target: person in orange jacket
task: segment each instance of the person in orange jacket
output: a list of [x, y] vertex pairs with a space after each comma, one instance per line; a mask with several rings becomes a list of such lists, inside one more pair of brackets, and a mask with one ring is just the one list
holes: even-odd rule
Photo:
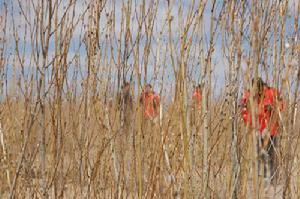
[[201, 109], [202, 95], [202, 89], [200, 84], [196, 86], [193, 93], [192, 97], [193, 103], [193, 107], [196, 111], [196, 109], [200, 110]]
[[197, 120], [195, 119], [198, 118], [199, 118], [199, 114], [201, 114], [201, 110], [202, 96], [202, 88], [200, 84], [199, 84], [195, 87], [194, 88], [192, 96], [191, 111], [191, 125], [195, 125]]
[[253, 97], [254, 102], [254, 106], [257, 106], [257, 115], [253, 118], [257, 119], [256, 123], [256, 127], [253, 127], [252, 117], [251, 113], [250, 104], [250, 91], [246, 90], [243, 95], [241, 102], [242, 106], [242, 110], [241, 112], [244, 123], [248, 125], [252, 128], [256, 128], [260, 134], [261, 140], [258, 141], [262, 142], [260, 151], [262, 156], [268, 156], [270, 160], [270, 164], [269, 162], [271, 176], [275, 175], [274, 174], [274, 169], [276, 157], [275, 156], [276, 138], [279, 132], [279, 112], [283, 111], [283, 103], [280, 97], [280, 95], [277, 89], [270, 87], [259, 77], [256, 82], [252, 81], [252, 83], [256, 83], [257, 91]]
[[143, 154], [142, 160], [143, 176], [143, 180], [144, 186], [147, 186], [148, 180], [150, 178], [151, 164], [153, 164], [153, 155], [157, 149], [157, 145], [159, 142], [158, 138], [160, 137], [155, 134], [160, 131], [158, 131], [158, 123], [157, 117], [160, 112], [160, 99], [159, 95], [154, 92], [151, 85], [147, 84], [143, 90], [140, 97], [140, 102], [142, 107], [143, 115], [144, 120], [143, 120], [142, 124], [141, 150]]
[[[274, 88], [270, 87], [259, 78], [257, 84], [257, 93], [254, 97], [254, 102], [258, 108], [258, 129], [261, 134], [267, 129], [271, 136], [276, 136], [279, 130], [278, 113], [276, 109], [277, 107], [281, 112], [283, 109], [283, 104], [278, 91]], [[250, 91], [246, 90], [243, 95], [242, 100], [242, 117], [245, 123], [249, 123], [252, 128], [252, 123], [251, 110], [249, 110], [250, 96]]]
[[155, 118], [159, 115], [160, 107], [160, 99], [159, 95], [154, 92], [152, 88], [151, 84], [147, 84], [141, 95], [140, 100], [140, 102], [143, 106], [143, 114], [145, 119], [151, 119], [151, 120]]

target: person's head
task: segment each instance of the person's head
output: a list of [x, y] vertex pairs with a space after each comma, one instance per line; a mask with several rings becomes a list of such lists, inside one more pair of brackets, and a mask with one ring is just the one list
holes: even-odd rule
[[152, 87], [151, 84], [147, 84], [145, 87], [145, 93], [147, 94], [151, 92], [152, 91]]
[[201, 84], [199, 84], [195, 86], [194, 89], [195, 92], [201, 92], [202, 88]]
[[129, 92], [130, 90], [130, 83], [129, 82], [125, 82], [123, 86], [123, 91], [125, 92]]
[[261, 77], [258, 77], [255, 82], [255, 79], [252, 79], [252, 86], [256, 86], [256, 92], [260, 97], [263, 93], [264, 87], [268, 85], [263, 81]]

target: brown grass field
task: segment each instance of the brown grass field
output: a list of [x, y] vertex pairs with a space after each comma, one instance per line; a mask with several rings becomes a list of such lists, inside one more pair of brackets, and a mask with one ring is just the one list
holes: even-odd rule
[[[118, 111], [111, 107], [108, 125], [105, 120], [105, 104], [97, 103], [92, 103], [87, 118], [83, 117], [85, 110], [76, 103], [66, 102], [61, 117], [62, 129], [62, 148], [57, 158], [57, 149], [55, 125], [57, 121], [47, 106], [46, 110], [46, 176], [49, 197], [54, 198], [54, 190], [57, 179], [61, 179], [63, 189], [60, 194], [67, 198], [134, 198], [138, 197], [139, 175], [142, 175], [143, 198], [164, 198], [183, 197], [184, 191], [184, 184], [187, 178], [189, 192], [203, 198], [202, 182], [203, 176], [203, 131], [199, 130], [193, 134], [195, 142], [191, 156], [190, 164], [195, 166], [185, 171], [184, 142], [179, 123], [180, 113], [174, 102], [164, 115], [161, 125], [157, 123], [146, 127], [143, 120], [141, 124], [141, 135], [137, 134], [137, 129], [128, 132], [120, 131]], [[2, 104], [4, 118], [1, 129], [5, 136], [5, 154], [1, 151], [2, 162], [1, 171], [1, 192], [4, 198], [8, 196], [12, 181], [17, 175], [17, 183], [15, 188], [16, 196], [29, 198], [40, 197], [41, 178], [40, 163], [38, 155], [39, 145], [39, 126], [37, 122], [33, 123], [31, 127], [26, 127], [25, 122], [30, 119], [23, 103], [9, 100]], [[231, 120], [225, 115], [219, 120], [212, 120], [211, 124], [212, 132], [208, 137], [209, 146], [208, 161], [209, 179], [208, 190], [210, 198], [230, 198], [232, 194], [232, 183], [231, 131], [228, 127]], [[254, 198], [251, 169], [253, 162], [251, 153], [253, 145], [251, 133], [246, 133], [243, 123], [239, 123], [238, 140], [237, 144], [240, 170], [239, 198]], [[260, 186], [262, 194], [271, 198], [281, 198], [285, 174], [284, 170], [285, 166], [287, 145], [287, 135], [281, 133], [278, 151], [279, 161], [278, 174], [278, 186], [273, 186], [262, 181]], [[297, 131], [291, 139], [290, 143], [292, 150], [293, 164], [290, 179], [291, 198], [298, 198], [300, 184], [299, 177], [298, 156], [299, 122], [296, 127]], [[228, 107], [216, 104], [212, 110], [212, 118], [220, 117], [220, 111], [227, 113]], [[137, 118], [137, 113], [131, 125], [135, 126]], [[18, 167], [24, 150], [24, 156], [20, 168]], [[117, 178], [115, 174], [115, 160], [117, 164]], [[145, 137], [140, 142], [139, 136]], [[203, 121], [199, 120], [201, 129]], [[140, 162], [142, 166], [139, 171]]]

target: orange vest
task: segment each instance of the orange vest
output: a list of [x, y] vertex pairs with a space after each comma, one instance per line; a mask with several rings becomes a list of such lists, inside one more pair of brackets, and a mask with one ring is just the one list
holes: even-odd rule
[[194, 91], [192, 98], [194, 103], [195, 103], [198, 109], [201, 109], [201, 105], [202, 97], [201, 92], [196, 90], [197, 91]]
[[[278, 97], [278, 92], [276, 89], [272, 88], [265, 87], [263, 93], [262, 99], [257, 99], [256, 101], [258, 108], [258, 114], [256, 118], [258, 118], [258, 120], [259, 130], [261, 134], [266, 128], [269, 130], [271, 136], [273, 136], [277, 135], [279, 128], [279, 119], [277, 115], [276, 108], [278, 108], [278, 103], [277, 105]], [[243, 121], [252, 125], [251, 111], [249, 110], [249, 106], [247, 106], [250, 96], [250, 92], [246, 90], [242, 98], [242, 102], [243, 107], [241, 112]], [[284, 103], [280, 102], [279, 107], [280, 111], [284, 110], [283, 109], [283, 104]]]
[[143, 109], [144, 113], [144, 118], [147, 119], [152, 119], [156, 117], [159, 113], [160, 101], [160, 96], [154, 93], [148, 93], [150, 94], [143, 93], [142, 96]]

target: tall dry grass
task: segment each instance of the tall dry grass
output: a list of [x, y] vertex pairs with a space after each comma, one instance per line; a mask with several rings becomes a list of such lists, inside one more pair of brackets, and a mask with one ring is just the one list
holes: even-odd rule
[[[299, 139], [300, 131], [298, 103], [300, 72], [299, 23], [300, 4], [295, 1], [182, 1], [159, 1], [71, 0], [67, 1], [5, 0], [1, 2], [0, 69], [0, 142], [0, 197], [7, 198], [260, 198], [267, 196], [274, 198], [296, 198], [300, 197]], [[256, 88], [251, 86], [251, 79], [262, 76], [270, 85], [279, 89], [285, 102], [285, 109], [280, 115], [281, 130], [277, 150], [279, 163], [277, 171], [278, 179], [276, 186], [266, 185], [258, 166], [256, 130], [251, 130], [244, 125], [240, 118], [239, 100], [244, 87], [255, 93]], [[150, 81], [162, 99], [161, 114], [154, 123], [143, 119], [143, 106], [138, 102], [143, 86]], [[130, 81], [134, 103], [130, 114], [125, 115], [118, 99], [124, 81]], [[195, 121], [191, 122], [191, 103], [192, 87], [195, 82], [203, 85], [202, 109], [197, 111]], [[251, 94], [250, 100], [252, 116], [258, 113]], [[131, 118], [129, 124], [125, 122], [126, 116]], [[222, 74], [224, 70], [225, 79], [220, 81]], [[221, 84], [220, 92], [215, 88]]]

